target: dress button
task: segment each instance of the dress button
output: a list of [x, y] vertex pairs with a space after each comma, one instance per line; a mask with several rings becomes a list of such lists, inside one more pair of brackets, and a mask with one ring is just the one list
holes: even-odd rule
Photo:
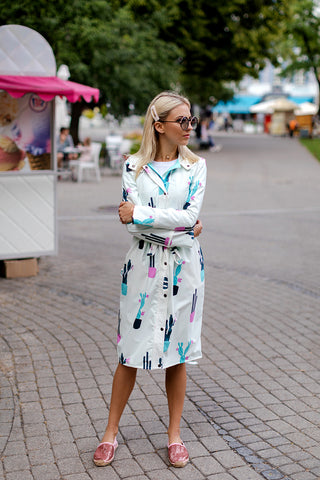
[[164, 297], [167, 297], [167, 294], [164, 294]]
[[164, 331], [164, 328], [162, 326], [160, 330], [163, 331]]
[[167, 262], [164, 262], [165, 267], [167, 264]]

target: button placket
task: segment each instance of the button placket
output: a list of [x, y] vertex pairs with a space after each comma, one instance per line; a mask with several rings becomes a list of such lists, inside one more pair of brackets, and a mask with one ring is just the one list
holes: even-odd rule
[[157, 313], [155, 316], [154, 345], [155, 347], [153, 351], [152, 358], [153, 365], [154, 364], [159, 362], [159, 358], [163, 357], [164, 339], [164, 334], [166, 322], [168, 307], [168, 296], [166, 292], [164, 295], [163, 283], [163, 279], [168, 276], [168, 269], [169, 271], [168, 262], [168, 249], [166, 249], [162, 250], [162, 247], [159, 247], [162, 251], [159, 252], [159, 263], [160, 267], [157, 273], [158, 278], [157, 279], [159, 291], [159, 295], [157, 305]]

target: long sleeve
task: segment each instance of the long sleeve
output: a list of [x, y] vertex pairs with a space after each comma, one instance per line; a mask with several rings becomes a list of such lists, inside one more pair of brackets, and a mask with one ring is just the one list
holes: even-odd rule
[[179, 210], [172, 208], [156, 208], [141, 205], [141, 203], [134, 178], [135, 172], [125, 172], [123, 178], [123, 188], [126, 196], [125, 200], [129, 200], [135, 205], [133, 219], [135, 224], [142, 225], [147, 225], [153, 228], [161, 228], [174, 231], [177, 229], [192, 228], [198, 219], [203, 200], [206, 182], [206, 164], [204, 159], [199, 159], [194, 169], [189, 186], [189, 194], [183, 209]]

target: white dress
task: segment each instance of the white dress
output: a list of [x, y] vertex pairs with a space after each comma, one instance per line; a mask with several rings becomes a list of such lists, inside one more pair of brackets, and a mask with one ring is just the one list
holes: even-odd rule
[[206, 184], [206, 162], [201, 157], [195, 164], [179, 157], [176, 161], [162, 177], [149, 162], [136, 179], [136, 159], [130, 156], [125, 163], [123, 171], [123, 199], [134, 204], [133, 223], [126, 226], [133, 238], [131, 247], [127, 254], [122, 272], [122, 279], [117, 343], [119, 362], [128, 366], [146, 369], [166, 368], [177, 364], [201, 358], [201, 331], [204, 289], [204, 263], [200, 244], [193, 234], [193, 228], [199, 217]]

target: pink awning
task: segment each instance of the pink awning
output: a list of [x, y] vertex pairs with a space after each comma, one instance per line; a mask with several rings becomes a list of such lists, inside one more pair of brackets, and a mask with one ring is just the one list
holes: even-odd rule
[[63, 80], [57, 77], [22, 76], [0, 75], [0, 90], [4, 90], [15, 98], [19, 98], [28, 93], [35, 93], [42, 99], [46, 101], [50, 101], [56, 96], [63, 96], [67, 98], [67, 100], [73, 103], [78, 101], [82, 98], [87, 102], [91, 102], [93, 98], [96, 103], [99, 99], [99, 89], [94, 88], [77, 83]]

